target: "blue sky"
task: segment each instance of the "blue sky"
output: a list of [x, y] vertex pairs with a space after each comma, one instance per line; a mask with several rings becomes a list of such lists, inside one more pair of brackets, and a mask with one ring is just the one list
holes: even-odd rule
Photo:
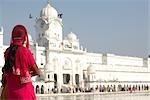
[[[78, 37], [82, 46], [87, 48], [87, 50], [91, 52], [108, 53], [112, 53], [121, 55], [132, 56], [147, 57], [150, 52], [149, 35], [149, 0], [50, 0], [53, 7], [55, 7], [58, 12], [63, 13], [63, 33], [64, 37], [71, 31], [75, 33]], [[34, 23], [36, 17], [39, 17], [40, 11], [46, 4], [48, 0], [0, 0], [0, 26], [4, 26], [4, 35], [5, 33], [4, 42], [6, 44], [8, 44], [10, 39], [10, 34], [12, 29], [14, 25], [20, 23], [26, 25], [30, 34], [35, 38], [36, 35], [34, 27], [35, 21]], [[28, 16], [30, 13], [33, 15], [34, 19], [29, 19]]]

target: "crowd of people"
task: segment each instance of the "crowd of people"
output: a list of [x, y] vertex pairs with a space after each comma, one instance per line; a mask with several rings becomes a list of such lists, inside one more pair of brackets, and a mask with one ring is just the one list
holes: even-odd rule
[[49, 93], [47, 94], [56, 93], [77, 93], [82, 92], [80, 93], [89, 92], [114, 92], [127, 91], [131, 92], [138, 91], [146, 91], [150, 90], [150, 86], [146, 85], [127, 85], [121, 86], [123, 85], [116, 85], [118, 86], [114, 85], [99, 85], [98, 87], [98, 85], [94, 88], [90, 88], [74, 87], [64, 87], [60, 89], [56, 88], [48, 89], [48, 92], [44, 92], [44, 87], [41, 87], [41, 90], [40, 88], [36, 89], [36, 93], [39, 94], [45, 94]]

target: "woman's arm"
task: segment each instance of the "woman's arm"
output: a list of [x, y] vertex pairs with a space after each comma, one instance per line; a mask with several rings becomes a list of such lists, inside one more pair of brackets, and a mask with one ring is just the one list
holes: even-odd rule
[[31, 66], [31, 72], [30, 72], [32, 76], [41, 75], [41, 71], [36, 64], [35, 64]]
[[6, 97], [6, 86], [5, 85], [2, 87], [1, 98], [0, 100], [7, 100]]
[[6, 100], [6, 76], [4, 66], [2, 69], [3, 75], [2, 73], [2, 78], [1, 83], [2, 81], [2, 85], [1, 90], [2, 88], [1, 95], [1, 99], [0, 100]]

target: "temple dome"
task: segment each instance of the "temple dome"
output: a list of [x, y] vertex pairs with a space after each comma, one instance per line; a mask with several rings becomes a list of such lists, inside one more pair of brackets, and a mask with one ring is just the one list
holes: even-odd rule
[[56, 18], [58, 15], [58, 13], [55, 8], [50, 5], [50, 3], [49, 3], [41, 10], [40, 15], [41, 18]]
[[87, 73], [89, 74], [93, 74], [97, 72], [96, 71], [94, 67], [95, 66], [89, 65], [87, 69]]
[[67, 35], [67, 39], [71, 41], [77, 41], [77, 36], [72, 32], [71, 32]]

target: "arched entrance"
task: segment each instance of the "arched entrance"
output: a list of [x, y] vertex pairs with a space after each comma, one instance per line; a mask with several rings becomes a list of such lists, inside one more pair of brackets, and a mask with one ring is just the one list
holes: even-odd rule
[[79, 74], [75, 74], [75, 81], [77, 86], [79, 86]]
[[39, 85], [37, 85], [36, 88], [36, 93], [40, 93]]
[[54, 74], [54, 88], [57, 88], [57, 74]]
[[70, 74], [63, 74], [63, 82], [64, 84], [68, 84], [70, 80]]
[[44, 86], [42, 84], [41, 89], [41, 94], [44, 94]]

